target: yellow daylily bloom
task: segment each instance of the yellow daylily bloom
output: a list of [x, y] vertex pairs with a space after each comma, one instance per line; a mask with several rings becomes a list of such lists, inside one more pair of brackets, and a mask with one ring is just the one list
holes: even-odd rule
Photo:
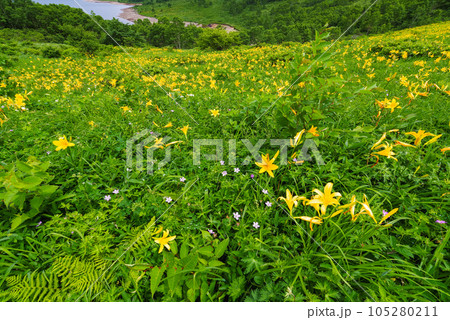
[[358, 215], [366, 214], [370, 216], [375, 222], [376, 224], [377, 222], [368, 202], [366, 195], [364, 193], [364, 201], [362, 202], [357, 202], [362, 205], [362, 207], [359, 213], [355, 216], [355, 221], [356, 219], [356, 217], [360, 216]]
[[318, 225], [322, 224], [323, 220], [319, 217], [315, 216], [316, 217], [301, 216], [299, 217], [294, 217], [308, 222], [310, 223], [310, 227], [311, 231], [313, 231], [312, 224], [314, 224]]
[[210, 110], [208, 111], [210, 112], [212, 116], [217, 117], [219, 114], [219, 110], [215, 109]]
[[382, 136], [371, 148], [371, 150], [375, 148], [377, 146], [384, 140], [385, 140], [386, 136], [386, 131], [385, 134], [384, 132]]
[[343, 205], [339, 206], [339, 209], [344, 209], [348, 208], [344, 213], [344, 214], [348, 212], [351, 214], [352, 220], [353, 221], [355, 221], [355, 210], [357, 202], [356, 197], [357, 196], [353, 195], [350, 201], [350, 203]]
[[[332, 205], [334, 206], [339, 204], [339, 200], [341, 197], [341, 193], [337, 192], [332, 193], [333, 183], [330, 182], [325, 185], [324, 192], [323, 192], [317, 189], [312, 190], [318, 195], [316, 195], [305, 204], [313, 206], [319, 213], [319, 215], [325, 215], [326, 210], [327, 206]], [[320, 205], [320, 211], [318, 210], [318, 206], [316, 205]]]
[[161, 112], [159, 113], [163, 114], [163, 112], [156, 104], [155, 106], [158, 112]]
[[164, 145], [162, 141], [164, 139], [162, 138], [156, 138], [155, 141], [154, 145], [150, 147], [146, 146], [143, 146], [148, 149], [151, 148], [157, 148], [164, 149]]
[[431, 144], [437, 141], [442, 135], [441, 133], [440, 135], [438, 135], [434, 137], [425, 143], [424, 146], [429, 145], [427, 144]]
[[392, 210], [383, 217], [378, 224], [380, 224], [381, 225], [383, 221], [384, 221], [390, 217], [397, 212], [399, 208], [396, 208]]
[[413, 100], [418, 96], [413, 94], [415, 93], [410, 92], [408, 92], [407, 95], [411, 100]]
[[339, 211], [335, 211], [331, 216], [328, 217], [331, 218], [332, 218], [345, 211], [343, 210], [337, 210]]
[[167, 147], [171, 145], [176, 144], [183, 143], [183, 141], [175, 141], [171, 142], [167, 144], [165, 144], [165, 147]]
[[9, 119], [6, 118], [6, 116], [4, 116], [4, 121], [0, 116], [0, 126], [2, 126], [4, 122], [5, 122]]
[[161, 253], [165, 246], [170, 252], [170, 247], [169, 242], [174, 240], [177, 237], [175, 236], [168, 237], [169, 233], [169, 231], [167, 230], [163, 232], [163, 236], [159, 238], [153, 237], [154, 241], [160, 245], [160, 247], [158, 253]]
[[261, 167], [259, 173], [262, 173], [267, 172], [272, 178], [274, 177], [273, 170], [275, 170], [279, 167], [277, 165], [273, 164], [273, 163], [279, 154], [279, 149], [272, 159], [270, 159], [269, 154], [263, 155], [262, 156], [262, 162], [260, 163], [256, 162], [256, 165], [260, 167]]
[[165, 128], [169, 128], [173, 126], [171, 122], [168, 123], [168, 124], [163, 127]]
[[450, 151], [450, 147], [445, 147], [440, 150], [440, 151], [445, 154], [446, 151]]
[[291, 147], [293, 147], [297, 146], [300, 142], [302, 135], [305, 133], [305, 129], [302, 130], [296, 134], [296, 135], [293, 140], [291, 139], [290, 138], [290, 143]]
[[153, 232], [151, 233], [152, 235], [159, 234], [162, 230], [163, 232], [163, 227], [161, 226], [158, 228], [155, 227]]
[[290, 211], [291, 216], [294, 205], [296, 208], [298, 204], [298, 200], [306, 200], [306, 198], [301, 196], [293, 196], [288, 188], [287, 190], [286, 188], [286, 197], [279, 197], [278, 199], [285, 201]]
[[187, 132], [189, 128], [189, 125], [187, 125], [179, 129], [184, 133], [184, 134], [187, 139]]
[[396, 142], [395, 140], [395, 145], [398, 145], [406, 147], [412, 147], [416, 148], [416, 146], [406, 143], [402, 142], [397, 140]]
[[409, 135], [411, 135], [415, 137], [415, 139], [414, 143], [416, 146], [420, 145], [422, 139], [423, 139], [428, 136], [435, 136], [434, 134], [425, 132], [425, 130], [420, 130], [417, 132], [408, 132], [404, 134]]
[[[74, 146], [75, 144], [70, 142], [67, 140], [65, 134], [62, 138], [61, 136], [58, 140], [53, 141], [53, 144], [58, 147], [54, 150], [58, 151], [62, 149], [64, 150], [68, 147]], [[71, 137], [70, 140], [71, 142]]]
[[397, 108], [401, 108], [396, 100], [397, 99], [392, 99], [392, 101], [391, 101], [385, 105], [386, 110], [387, 109], [391, 109], [391, 113], [393, 113], [396, 107]]
[[124, 113], [128, 111], [132, 111], [130, 110], [132, 109], [127, 106], [122, 106], [124, 107], [119, 107], [123, 110], [123, 114]]
[[385, 143], [387, 144], [380, 145], [377, 149], [381, 147], [385, 147], [384, 148], [382, 151], [374, 152], [373, 155], [377, 155], [376, 154], [384, 156], [388, 158], [391, 158], [395, 160], [395, 161], [399, 161], [392, 155], [396, 155], [395, 154], [392, 150], [394, 146], [393, 145], [389, 145], [389, 143]]
[[315, 136], [319, 136], [319, 134], [317, 129], [318, 128], [313, 126], [306, 132], [310, 133]]

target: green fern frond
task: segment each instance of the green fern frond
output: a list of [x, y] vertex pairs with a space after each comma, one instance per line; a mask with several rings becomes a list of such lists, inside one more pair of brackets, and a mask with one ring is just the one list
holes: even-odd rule
[[152, 242], [151, 238], [157, 228], [155, 222], [155, 217], [153, 217], [151, 221], [145, 225], [140, 227], [136, 228], [130, 232], [130, 235], [125, 238], [126, 245], [132, 247], [128, 250], [131, 252], [136, 252], [148, 248]]
[[61, 282], [67, 290], [78, 292], [83, 292], [89, 289], [94, 293], [98, 293], [101, 289], [102, 285], [102, 281], [99, 281], [102, 276], [106, 266], [106, 262], [97, 256], [93, 261], [84, 261], [72, 256], [67, 256], [65, 257], [61, 257], [55, 260], [53, 264], [52, 271], [61, 278]]
[[62, 289], [56, 275], [51, 273], [47, 274], [44, 272], [39, 274], [35, 272], [22, 276], [11, 276], [6, 279], [7, 284], [10, 288], [9, 293], [10, 300], [19, 301], [45, 302], [56, 301], [63, 301], [64, 294], [62, 293]]

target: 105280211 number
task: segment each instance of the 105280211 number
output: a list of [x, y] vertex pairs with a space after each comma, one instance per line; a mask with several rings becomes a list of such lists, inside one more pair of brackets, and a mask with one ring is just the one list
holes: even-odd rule
[[393, 307], [395, 306], [389, 307], [390, 306], [382, 307], [375, 307], [369, 306], [369, 316], [382, 316], [386, 317], [390, 316], [394, 317], [397, 316], [404, 317], [402, 316], [415, 317], [437, 317], [437, 309], [434, 305], [434, 307], [423, 306], [425, 307]]

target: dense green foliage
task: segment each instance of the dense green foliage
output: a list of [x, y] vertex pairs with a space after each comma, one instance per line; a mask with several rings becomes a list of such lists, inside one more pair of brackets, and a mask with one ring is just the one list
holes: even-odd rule
[[[249, 42], [279, 43], [285, 41], [310, 41], [314, 36], [314, 31], [326, 24], [336, 28], [334, 32], [334, 38], [345, 30], [364, 13], [374, 1], [364, 0], [224, 0], [173, 0], [159, 1], [146, 0], [142, 3], [151, 3], [138, 8], [142, 14], [159, 17], [166, 16], [172, 17], [177, 16], [188, 21], [196, 21], [206, 24], [217, 22], [234, 25], [240, 30], [249, 33]], [[378, 1], [355, 25], [349, 34], [370, 34], [402, 29], [449, 19], [450, 6], [447, 0], [396, 0], [394, 1]]]
[[[112, 45], [95, 57], [78, 54], [76, 48], [68, 44], [36, 43], [26, 40], [41, 33], [27, 29], [2, 44], [0, 60], [0, 300], [4, 301], [437, 301], [449, 301], [450, 269], [448, 258], [450, 197], [449, 188], [449, 119], [450, 23], [442, 23], [388, 34], [330, 43], [328, 29], [317, 32], [312, 43], [235, 47], [221, 51], [185, 50], [127, 47], [128, 55]], [[288, 188], [293, 194], [309, 198], [331, 182], [333, 191], [342, 194], [339, 203], [326, 207], [327, 216], [337, 212], [340, 205], [356, 206], [314, 226], [301, 219], [320, 215], [316, 209], [300, 201], [291, 214], [283, 198]], [[289, 163], [283, 164], [278, 156], [273, 178], [260, 171], [255, 159], [243, 164], [250, 154], [242, 139], [248, 139], [253, 146], [260, 138], [265, 141], [258, 153], [274, 155], [280, 146], [269, 144], [269, 139], [291, 139], [303, 130], [298, 149], [288, 146]], [[156, 165], [152, 175], [136, 166], [154, 162], [140, 161], [127, 165], [127, 140], [148, 129], [145, 145], [154, 151]], [[200, 165], [193, 163], [193, 139], [225, 139], [224, 163], [203, 158]], [[324, 164], [318, 165], [316, 156], [300, 165], [294, 158], [307, 137], [316, 144]], [[236, 139], [236, 164], [230, 163], [229, 139]], [[380, 147], [393, 147], [394, 155], [383, 153], [373, 145], [385, 135]], [[156, 170], [168, 149], [172, 155], [171, 162]], [[421, 130], [428, 134], [419, 143], [410, 135]], [[175, 143], [156, 143], [155, 132]], [[372, 209], [356, 217], [363, 203]], [[167, 248], [161, 242], [165, 236], [172, 237]], [[383, 222], [384, 211], [396, 213]], [[205, 146], [205, 154], [215, 150]]]
[[[211, 0], [207, 1], [193, 0], [168, 0], [144, 1], [144, 5], [137, 7], [138, 11], [145, 15], [156, 16], [161, 20], [153, 25], [147, 20], [140, 20], [134, 25], [123, 24], [116, 20], [105, 20], [98, 16], [90, 17], [81, 10], [62, 5], [42, 5], [33, 3], [29, 0], [0, 0], [0, 28], [35, 30], [40, 34], [40, 38], [48, 42], [63, 43], [77, 47], [80, 51], [91, 54], [100, 50], [102, 45], [150, 46], [162, 47], [169, 46], [180, 49], [192, 48], [196, 46], [218, 50], [241, 44], [270, 43], [279, 43], [289, 41], [305, 42], [314, 38], [314, 31], [327, 24], [331, 29], [331, 38], [336, 38], [354, 22], [370, 5], [369, 1], [333, 0], [318, 1], [262, 0]], [[348, 34], [369, 34], [401, 29], [434, 22], [448, 20], [450, 11], [448, 3], [443, 0], [397, 0], [395, 1], [379, 1], [349, 30]], [[222, 31], [212, 31], [192, 26], [184, 26], [183, 21], [192, 21], [206, 24], [218, 22], [230, 24], [238, 27], [240, 32], [234, 35], [227, 35]]]
[[194, 26], [185, 27], [182, 21], [176, 18], [171, 20], [164, 19], [153, 25], [147, 20], [141, 20], [133, 25], [124, 24], [116, 19], [106, 20], [98, 16], [91, 17], [79, 9], [63, 5], [44, 5], [32, 3], [31, 0], [0, 0], [0, 29], [5, 28], [26, 31], [14, 36], [14, 32], [2, 32], [12, 38], [24, 36], [30, 30], [35, 30], [30, 35], [29, 40], [35, 40], [37, 35], [39, 41], [43, 41], [68, 44], [79, 48], [82, 52], [93, 53], [99, 50], [101, 45], [115, 45], [138, 46], [150, 45], [159, 47], [170, 46], [177, 48], [191, 48], [196, 45], [196, 41], [203, 30]]

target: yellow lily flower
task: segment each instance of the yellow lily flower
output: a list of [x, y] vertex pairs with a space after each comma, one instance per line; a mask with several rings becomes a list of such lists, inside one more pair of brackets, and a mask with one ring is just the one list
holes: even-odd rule
[[323, 220], [319, 217], [315, 216], [316, 217], [301, 216], [299, 217], [294, 217], [308, 222], [310, 223], [310, 227], [311, 231], [313, 231], [312, 224], [316, 224], [318, 225], [322, 224]]
[[171, 145], [182, 143], [184, 142], [182, 141], [175, 141], [171, 142], [167, 144], [165, 144], [165, 147], [167, 147]]
[[408, 132], [404, 134], [409, 135], [411, 135], [415, 137], [416, 138], [414, 142], [414, 143], [416, 146], [420, 145], [422, 139], [423, 139], [428, 136], [436, 136], [433, 134], [425, 132], [425, 130], [420, 130], [416, 133], [417, 132]]
[[119, 107], [123, 110], [122, 114], [123, 114], [128, 111], [132, 112], [131, 111], [131, 110], [132, 109], [127, 106], [122, 106], [124, 107]]
[[392, 101], [391, 101], [387, 104], [385, 106], [386, 109], [391, 109], [391, 113], [393, 113], [395, 108], [401, 108], [396, 100], [397, 99], [392, 99]]
[[143, 146], [148, 149], [151, 148], [157, 148], [164, 149], [164, 145], [162, 141], [164, 139], [162, 138], [156, 138], [155, 141], [154, 145], [150, 147], [146, 146]]
[[210, 112], [212, 116], [217, 117], [219, 114], [219, 110], [213, 109], [208, 111]]
[[406, 147], [412, 147], [416, 148], [416, 146], [406, 143], [399, 141], [395, 141], [395, 145], [398, 145]]
[[306, 132], [310, 133], [315, 136], [319, 136], [319, 134], [317, 129], [318, 128], [313, 126]]
[[290, 143], [291, 147], [294, 147], [298, 145], [299, 144], [303, 134], [305, 133], [305, 129], [304, 129], [299, 132], [298, 132], [294, 138], [294, 140], [290, 139]]
[[[340, 192], [336, 192], [332, 193], [331, 190], [332, 192], [333, 183], [330, 182], [325, 185], [324, 192], [323, 192], [317, 189], [312, 190], [318, 195], [316, 195], [305, 204], [313, 206], [319, 213], [319, 215], [325, 215], [326, 210], [327, 206], [332, 205], [334, 206], [339, 204], [339, 200], [341, 196]], [[320, 211], [318, 210], [319, 206], [317, 205], [320, 205]]]
[[381, 225], [383, 221], [384, 221], [390, 217], [397, 212], [399, 208], [396, 208], [392, 210], [383, 217], [378, 224]]
[[169, 242], [174, 240], [177, 237], [175, 236], [168, 237], [169, 233], [169, 231], [167, 230], [163, 232], [163, 236], [159, 238], [153, 237], [154, 241], [160, 245], [160, 247], [158, 253], [161, 253], [165, 246], [170, 252], [170, 247]]
[[296, 208], [298, 204], [298, 200], [306, 200], [306, 198], [301, 196], [293, 196], [288, 188], [287, 190], [286, 188], [286, 197], [281, 197], [277, 198], [280, 199], [286, 202], [290, 211], [291, 216], [294, 205]]
[[391, 158], [395, 160], [395, 161], [399, 161], [392, 155], [396, 155], [395, 154], [392, 150], [394, 146], [389, 145], [389, 143], [387, 143], [382, 145], [381, 145], [376, 148], [377, 149], [381, 147], [385, 147], [384, 148], [382, 151], [374, 152], [373, 155], [377, 155], [376, 154], [384, 156], [388, 158]]
[[4, 122], [5, 122], [9, 119], [6, 118], [6, 116], [4, 116], [4, 121], [0, 116], [0, 126], [2, 126]]
[[186, 138], [187, 138], [187, 132], [189, 128], [189, 125], [187, 125], [182, 128], [179, 129], [184, 133]]
[[444, 155], [446, 151], [450, 151], [450, 147], [445, 147], [440, 150]]
[[339, 206], [339, 209], [344, 209], [348, 208], [349, 209], [345, 211], [344, 214], [348, 212], [351, 214], [352, 220], [353, 221], [354, 221], [356, 220], [355, 215], [355, 210], [357, 202], [356, 197], [357, 196], [353, 195], [350, 201], [350, 203], [343, 205]]
[[169, 128], [173, 126], [171, 122], [168, 123], [168, 124], [163, 127], [165, 128]]
[[[59, 138], [59, 140], [57, 140], [53, 141], [53, 144], [58, 147], [54, 150], [58, 151], [62, 149], [64, 150], [68, 147], [74, 146], [75, 144], [70, 142], [67, 140], [65, 134], [64, 136]], [[70, 140], [71, 142], [71, 137]]]
[[429, 145], [427, 144], [431, 144], [437, 141], [442, 135], [443, 134], [439, 135], [438, 135], [434, 137], [425, 143], [424, 146]]
[[384, 132], [382, 136], [371, 148], [371, 150], [375, 148], [377, 146], [384, 140], [385, 140], [386, 136], [386, 131], [385, 134]]
[[366, 214], [370, 216], [375, 222], [376, 224], [377, 222], [375, 218], [372, 210], [371, 209], [366, 196], [364, 193], [364, 201], [362, 202], [357, 202], [362, 205], [362, 207], [359, 213], [355, 216], [355, 220], [359, 215]]
[[279, 154], [279, 149], [272, 159], [270, 159], [269, 154], [263, 155], [262, 156], [262, 162], [260, 163], [256, 162], [256, 165], [260, 167], [261, 167], [259, 173], [262, 173], [267, 172], [273, 179], [274, 175], [272, 171], [277, 169], [279, 167], [278, 166], [273, 164], [273, 163]]

